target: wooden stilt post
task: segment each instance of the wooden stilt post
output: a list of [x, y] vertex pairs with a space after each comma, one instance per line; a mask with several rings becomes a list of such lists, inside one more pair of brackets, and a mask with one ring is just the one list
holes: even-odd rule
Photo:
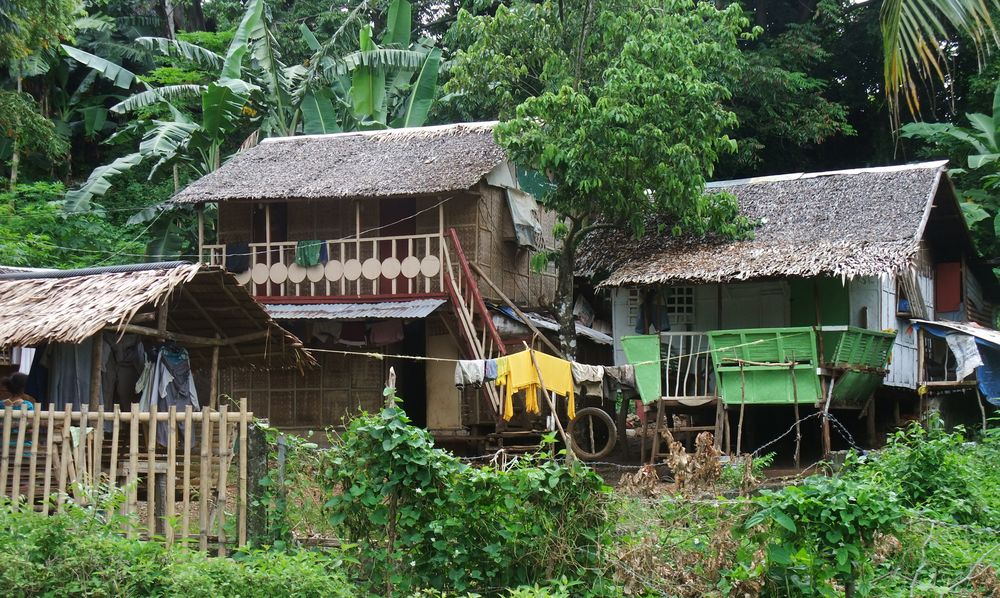
[[831, 440], [830, 433], [829, 412], [832, 395], [835, 383], [835, 379], [831, 377], [829, 385], [827, 389], [827, 394], [822, 416], [821, 421], [821, 438], [823, 454], [823, 460], [829, 460], [831, 452]]
[[101, 401], [101, 384], [103, 345], [103, 336], [101, 332], [92, 337], [91, 366], [90, 372], [91, 376], [90, 380], [89, 397], [89, 408], [96, 411], [100, 405]]
[[[216, 409], [218, 404], [218, 372], [219, 354], [220, 346], [214, 346], [212, 352], [210, 375], [210, 388], [209, 392], [210, 400], [209, 404], [212, 409]], [[215, 338], [219, 338], [218, 333]]]
[[793, 395], [795, 424], [796, 438], [794, 454], [794, 462], [796, 470], [799, 470], [801, 464], [800, 459], [801, 455], [800, 451], [801, 447], [801, 427], [799, 405], [797, 390], [797, 383], [794, 369], [795, 363], [793, 358], [789, 365]]
[[740, 360], [739, 365], [740, 369], [741, 387], [741, 400], [737, 431], [736, 455], [742, 455], [742, 436], [746, 401], [745, 390], [745, 377], [743, 361]]

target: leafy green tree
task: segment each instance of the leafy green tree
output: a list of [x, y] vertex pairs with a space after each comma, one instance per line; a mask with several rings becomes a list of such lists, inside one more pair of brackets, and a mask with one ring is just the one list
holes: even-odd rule
[[939, 156], [943, 153], [957, 159], [957, 164], [965, 163], [967, 168], [952, 168], [949, 173], [955, 178], [962, 201], [960, 205], [967, 222], [974, 235], [978, 249], [984, 256], [995, 257], [1000, 255], [1000, 83], [994, 90], [992, 114], [972, 113], [964, 115], [970, 126], [965, 127], [950, 123], [930, 123], [918, 122], [905, 124], [901, 129], [902, 137], [922, 140], [928, 144], [931, 152]]
[[[572, 317], [575, 256], [580, 243], [600, 228], [624, 224], [640, 236], [650, 215], [663, 214], [673, 221], [673, 232], [741, 234], [746, 224], [731, 196], [704, 194], [704, 184], [721, 154], [735, 150], [736, 143], [724, 133], [735, 124], [735, 115], [723, 106], [731, 94], [722, 82], [739, 59], [738, 41], [746, 36], [748, 21], [737, 4], [718, 11], [713, 4], [680, 0], [630, 2], [583, 0], [576, 2], [516, 2], [509, 8], [501, 7], [493, 17], [465, 18], [464, 26], [472, 28], [475, 42], [457, 55], [449, 90], [459, 93], [472, 91], [483, 97], [490, 90], [500, 111], [508, 120], [497, 127], [495, 136], [516, 163], [547, 175], [553, 185], [540, 201], [561, 218], [556, 234], [561, 246], [550, 256], [559, 266], [555, 306], [560, 320], [560, 346], [569, 358], [575, 355], [575, 331]], [[526, 93], [528, 97], [515, 108], [511, 105]]]

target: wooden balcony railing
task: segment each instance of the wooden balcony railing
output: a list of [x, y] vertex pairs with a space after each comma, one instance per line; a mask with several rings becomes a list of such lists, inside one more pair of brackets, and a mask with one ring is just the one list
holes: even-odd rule
[[[295, 241], [249, 244], [248, 269], [235, 275], [256, 296], [274, 297], [345, 296], [374, 296], [445, 293], [443, 261], [444, 242], [442, 235], [433, 234], [372, 237], [346, 240], [324, 241], [325, 251], [318, 263], [309, 266], [295, 259], [300, 243]], [[225, 266], [228, 258], [226, 245], [203, 245], [202, 259], [209, 264]]]
[[662, 392], [665, 399], [710, 399], [716, 397], [715, 381], [707, 334], [701, 332], [660, 332], [663, 380]]

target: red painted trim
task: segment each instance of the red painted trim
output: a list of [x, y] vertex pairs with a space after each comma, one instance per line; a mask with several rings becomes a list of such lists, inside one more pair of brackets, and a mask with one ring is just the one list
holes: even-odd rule
[[486, 307], [479, 289], [461, 245], [455, 228], [449, 228], [448, 233], [463, 273], [463, 278], [467, 283], [472, 296], [473, 306], [486, 327], [500, 355], [506, 355], [506, 348], [493, 322], [491, 315]]
[[372, 295], [354, 296], [259, 296], [255, 295], [254, 299], [263, 304], [339, 304], [352, 303], [361, 304], [366, 303], [399, 302], [421, 299], [440, 299], [447, 300], [449, 296], [445, 293], [414, 293], [412, 294]]

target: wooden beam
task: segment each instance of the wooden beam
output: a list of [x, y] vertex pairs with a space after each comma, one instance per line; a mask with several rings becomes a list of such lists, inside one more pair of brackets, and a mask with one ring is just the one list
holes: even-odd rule
[[271, 332], [267, 330], [225, 338], [211, 338], [160, 330], [131, 324], [120, 327], [109, 326], [105, 330], [112, 330], [126, 333], [152, 337], [187, 344], [212, 347], [217, 346], [230, 346], [267, 337]]
[[553, 351], [555, 355], [562, 357], [563, 353], [551, 342], [503, 292], [489, 277], [485, 275], [479, 266], [473, 262], [469, 262], [470, 266], [483, 281], [493, 290], [504, 303], [508, 305], [529, 329], [544, 342], [547, 347]]
[[[216, 332], [216, 339], [226, 336], [222, 329], [199, 302], [193, 293], [190, 292], [183, 284], [181, 288], [182, 293], [188, 298], [202, 316], [211, 326]], [[236, 353], [238, 357], [242, 357], [239, 350], [234, 346], [229, 347]], [[217, 363], [217, 352], [213, 352], [213, 362]]]
[[256, 323], [265, 330], [266, 330], [268, 326], [265, 322], [260, 322], [260, 318], [252, 316], [246, 309], [241, 302], [226, 285], [225, 276], [220, 276], [218, 279], [220, 283], [221, 290], [236, 306], [247, 318], [247, 319]]

